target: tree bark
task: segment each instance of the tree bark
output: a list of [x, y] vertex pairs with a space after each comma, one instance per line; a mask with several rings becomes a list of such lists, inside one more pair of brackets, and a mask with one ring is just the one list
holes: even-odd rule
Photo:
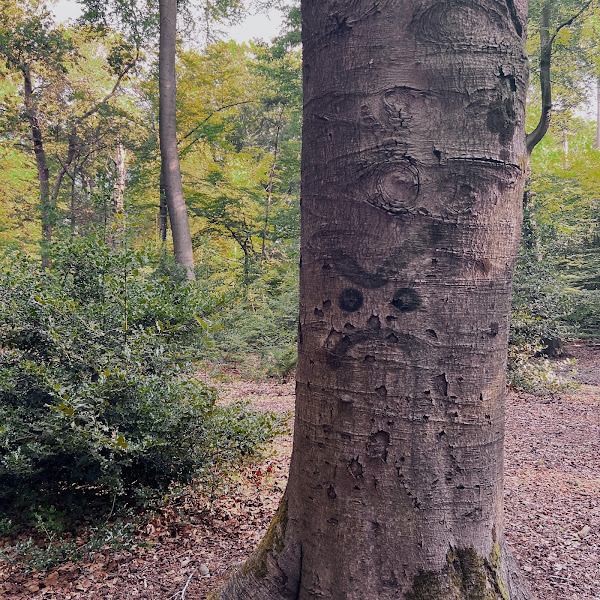
[[166, 197], [164, 185], [164, 177], [161, 163], [160, 181], [159, 186], [159, 212], [158, 219], [159, 239], [163, 245], [166, 243], [168, 223], [168, 210], [166, 201]]
[[284, 108], [282, 105], [276, 128], [276, 134], [274, 148], [273, 160], [270, 171], [269, 178], [269, 182], [266, 189], [267, 195], [265, 209], [265, 218], [262, 233], [261, 249], [260, 268], [262, 271], [266, 253], [266, 241], [272, 195], [274, 183], [275, 171], [277, 166], [277, 162], [279, 149], [279, 141], [282, 125]]
[[25, 64], [22, 68], [24, 83], [25, 110], [31, 133], [35, 155], [40, 199], [42, 239], [42, 266], [47, 269], [51, 264], [50, 259], [49, 248], [52, 238], [54, 219], [54, 207], [51, 200], [50, 188], [49, 171], [42, 133], [39, 121], [39, 116], [33, 93], [33, 85], [29, 65]]
[[177, 146], [176, 115], [176, 72], [175, 68], [177, 0], [159, 0], [160, 24], [159, 67], [159, 124], [160, 146], [165, 195], [171, 226], [174, 249], [175, 261], [186, 269], [188, 279], [195, 279], [194, 268], [193, 250], [187, 210], [183, 193], [179, 156]]
[[109, 242], [112, 247], [118, 247], [121, 238], [124, 231], [124, 194], [126, 186], [126, 155], [125, 150], [122, 144], [118, 141], [115, 153], [115, 178], [113, 190], [113, 203], [112, 210], [114, 223], [109, 236]]
[[524, 53], [527, 1], [486, 0], [322, 1], [303, 0], [304, 104], [299, 352], [294, 446], [288, 486], [267, 534], [243, 567], [212, 598], [221, 600], [288, 599], [522, 600], [532, 598], [503, 539], [503, 456], [505, 377], [512, 275], [520, 236], [527, 152], [524, 127], [527, 63]]

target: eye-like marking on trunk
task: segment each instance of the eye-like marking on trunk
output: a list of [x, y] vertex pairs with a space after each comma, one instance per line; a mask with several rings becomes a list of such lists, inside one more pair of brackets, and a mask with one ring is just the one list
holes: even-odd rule
[[404, 155], [400, 156], [390, 152], [390, 156], [377, 156], [378, 161], [363, 168], [361, 172], [358, 187], [366, 202], [389, 213], [397, 215], [404, 215], [416, 212], [419, 208], [417, 201], [420, 194], [421, 183], [418, 165], [412, 160]]
[[341, 309], [347, 312], [354, 312], [358, 310], [362, 307], [364, 299], [362, 292], [354, 288], [347, 288], [342, 291], [338, 299], [339, 305]]
[[413, 16], [412, 23], [412, 28], [421, 43], [425, 41], [436, 44], [441, 48], [450, 48], [454, 51], [471, 51], [475, 48], [484, 48], [490, 44], [501, 42], [506, 34], [504, 23], [513, 16], [507, 8], [503, 11], [499, 10], [498, 5], [484, 0], [450, 0], [445, 2], [423, 3], [424, 7]]
[[399, 288], [394, 294], [391, 304], [401, 312], [411, 312], [417, 309], [421, 306], [421, 299], [418, 293], [413, 288]]

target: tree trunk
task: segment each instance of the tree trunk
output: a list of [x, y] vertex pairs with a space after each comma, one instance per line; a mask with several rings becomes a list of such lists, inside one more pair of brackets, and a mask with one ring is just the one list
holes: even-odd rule
[[118, 247], [121, 238], [124, 231], [124, 194], [126, 186], [126, 154], [123, 145], [119, 142], [117, 145], [115, 155], [115, 179], [113, 191], [113, 228], [109, 236], [109, 242], [112, 247]]
[[179, 158], [177, 146], [176, 117], [176, 72], [175, 67], [177, 0], [159, 0], [160, 22], [159, 69], [159, 128], [162, 171], [164, 178], [164, 186], [173, 240], [175, 261], [185, 267], [188, 279], [195, 279], [194, 270], [193, 250], [187, 210], [183, 193]]
[[551, 65], [552, 45], [555, 36], [550, 37], [550, 21], [552, 4], [552, 0], [545, 0], [542, 6], [540, 29], [540, 82], [542, 102], [542, 108], [540, 118], [537, 126], [526, 138], [527, 151], [530, 154], [538, 143], [542, 140], [550, 125], [552, 108], [552, 94], [550, 74]]
[[503, 455], [505, 376], [512, 274], [520, 236], [524, 179], [527, 160], [524, 126], [527, 62], [524, 54], [526, 1], [435, 2], [303, 1], [304, 113], [302, 179], [302, 245], [297, 398], [293, 456], [287, 490], [267, 534], [253, 555], [213, 598], [223, 600], [318, 599], [511, 600], [531, 598], [503, 539]]
[[166, 197], [164, 185], [164, 176], [161, 164], [160, 182], [159, 185], [159, 209], [158, 222], [159, 238], [163, 246], [166, 242], [168, 223], [168, 210], [166, 202]]
[[125, 150], [122, 144], [118, 143], [116, 148], [115, 157], [115, 180], [113, 194], [113, 212], [117, 214], [124, 212], [124, 194], [126, 186], [126, 155]]
[[[78, 199], [77, 180], [79, 173], [79, 168], [77, 165], [74, 167], [73, 174], [71, 185], [70, 203], [69, 212], [69, 218], [72, 235], [76, 233], [77, 229], [77, 213]], [[83, 187], [83, 180], [82, 185]]]
[[282, 125], [284, 107], [282, 105], [276, 128], [276, 133], [274, 150], [273, 161], [271, 166], [268, 185], [266, 189], [267, 193], [265, 211], [265, 218], [262, 233], [260, 267], [261, 271], [262, 271], [266, 253], [266, 241], [271, 202], [274, 183], [275, 172], [277, 165], [279, 146], [279, 141]]
[[32, 138], [36, 162], [40, 200], [42, 239], [42, 266], [47, 269], [50, 265], [49, 245], [52, 239], [54, 216], [54, 207], [51, 202], [49, 172], [37, 107], [33, 94], [33, 85], [29, 65], [25, 65], [22, 69], [24, 80], [24, 91], [26, 115], [28, 120]]

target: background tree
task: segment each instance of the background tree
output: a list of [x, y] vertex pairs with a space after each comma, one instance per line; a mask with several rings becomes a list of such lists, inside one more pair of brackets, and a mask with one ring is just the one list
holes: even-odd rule
[[[121, 94], [122, 83], [131, 72], [140, 56], [118, 36], [103, 36], [86, 29], [64, 30], [55, 28], [42, 5], [31, 5], [32, 14], [15, 13], [10, 21], [10, 13], [4, 13], [2, 49], [8, 66], [23, 76], [21, 91], [24, 111], [15, 103], [5, 106], [3, 118], [10, 141], [35, 154], [40, 198], [44, 265], [49, 265], [49, 245], [56, 227], [61, 221], [61, 197], [67, 201], [66, 209], [73, 230], [77, 225], [80, 199], [85, 187], [92, 188], [97, 168], [114, 150], [119, 126], [134, 119]], [[65, 179], [70, 180], [70, 191], [65, 191]]]
[[173, 235], [174, 254], [176, 262], [185, 267], [188, 279], [195, 279], [193, 250], [186, 204], [184, 199], [177, 142], [176, 95], [176, 74], [175, 70], [177, 6], [177, 0], [161, 0], [159, 4], [160, 10], [159, 87], [159, 120], [161, 159], [161, 173], [164, 193]]
[[[24, 112], [29, 128], [31, 143], [36, 161], [39, 192], [43, 246], [42, 259], [44, 265], [49, 267], [48, 245], [52, 238], [54, 219], [54, 208], [61, 177], [57, 177], [53, 191], [51, 187], [48, 160], [42, 128], [39, 101], [39, 87], [44, 87], [44, 78], [55, 76], [66, 70], [65, 63], [74, 49], [73, 44], [62, 30], [55, 28], [44, 5], [38, 2], [31, 2], [24, 5], [18, 5], [10, 1], [3, 1], [1, 8], [0, 37], [0, 52], [8, 67], [19, 72], [22, 78]], [[33, 74], [36, 68], [40, 69], [40, 82], [36, 85]], [[71, 158], [72, 152], [67, 155], [66, 162]]]
[[[161, 161], [159, 225], [161, 239], [166, 238], [166, 217], [168, 212], [172, 232], [174, 253], [177, 264], [184, 266], [190, 279], [195, 279], [193, 251], [188, 214], [181, 182], [181, 171], [177, 146], [176, 79], [176, 48], [178, 3], [171, 0], [159, 2], [158, 28], [159, 36], [159, 122]], [[120, 31], [137, 47], [150, 47], [155, 36], [156, 15], [151, 7], [135, 0], [116, 1], [104, 3], [93, 0], [81, 0], [87, 10], [81, 20], [105, 27], [113, 27]], [[207, 40], [211, 37], [209, 33], [210, 24], [235, 19], [240, 12], [241, 2], [234, 0], [215, 2], [205, 0], [197, 13], [192, 6], [182, 4], [188, 25], [193, 29], [193, 22], [196, 17], [206, 25]]]
[[[573, 103], [572, 99], [576, 97], [575, 104], [581, 103], [581, 92], [582, 72], [585, 73], [584, 59], [581, 53], [573, 60], [573, 51], [578, 45], [566, 42], [561, 37], [571, 38], [574, 28], [575, 37], [579, 38], [584, 20], [584, 15], [592, 5], [592, 0], [563, 0], [559, 2], [552, 0], [535, 1], [530, 4], [530, 17], [535, 25], [529, 39], [539, 36], [539, 68], [535, 70], [539, 78], [541, 97], [541, 113], [536, 128], [527, 136], [527, 149], [530, 154], [548, 130], [552, 112], [552, 86], [551, 73], [559, 71], [563, 77], [559, 77], [559, 81], [566, 76], [570, 83], [561, 86], [563, 110]], [[555, 62], [561, 61], [564, 69], [552, 69], [553, 53]], [[571, 102], [563, 102], [570, 96]], [[571, 60], [565, 60], [571, 53]], [[567, 69], [564, 68], [565, 61], [568, 65]]]

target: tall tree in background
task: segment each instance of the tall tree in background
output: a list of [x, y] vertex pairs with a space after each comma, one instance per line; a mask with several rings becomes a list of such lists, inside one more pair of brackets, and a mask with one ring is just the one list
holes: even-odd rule
[[172, 231], [175, 259], [177, 263], [185, 267], [188, 279], [195, 279], [193, 251], [189, 222], [182, 186], [180, 163], [177, 144], [176, 93], [176, 71], [175, 67], [176, 41], [177, 0], [159, 0], [160, 26], [159, 65], [159, 125], [162, 183]]
[[[55, 206], [62, 175], [57, 176], [55, 184], [51, 187], [50, 172], [45, 140], [42, 127], [39, 100], [39, 91], [34, 80], [36, 67], [40, 69], [42, 82], [47, 77], [58, 76], [66, 69], [65, 65], [74, 49], [72, 42], [61, 29], [55, 28], [48, 12], [43, 5], [35, 1], [20, 6], [9, 0], [3, 0], [0, 6], [0, 55], [10, 69], [18, 72], [22, 75], [24, 114], [29, 127], [30, 139], [36, 162], [39, 191], [42, 235], [42, 262], [45, 267], [50, 265], [48, 246], [52, 239], [55, 216]], [[73, 159], [72, 141], [65, 162]]]
[[[3, 107], [3, 116], [9, 126], [5, 132], [11, 139], [28, 149], [35, 155], [39, 188], [42, 237], [42, 262], [47, 267], [50, 263], [49, 249], [60, 214], [59, 200], [63, 191], [65, 179], [71, 179], [71, 224], [75, 226], [75, 198], [86, 172], [114, 139], [115, 130], [128, 117], [118, 104], [122, 84], [137, 64], [139, 53], [118, 36], [106, 36], [76, 29], [56, 27], [44, 5], [36, 0], [21, 5], [9, 0], [3, 0], [0, 15], [0, 54], [9, 69], [22, 77], [22, 111], [15, 111], [13, 107]], [[27, 122], [27, 134], [20, 122]]]
[[228, 599], [463, 599], [482, 598], [510, 600], [530, 598], [504, 542], [502, 487], [505, 377], [511, 281], [520, 234], [522, 196], [527, 158], [524, 127], [527, 63], [524, 51], [527, 1], [435, 2], [303, 1], [304, 117], [302, 180], [302, 246], [297, 401], [293, 452], [288, 487], [264, 540], [244, 565], [213, 598]]

